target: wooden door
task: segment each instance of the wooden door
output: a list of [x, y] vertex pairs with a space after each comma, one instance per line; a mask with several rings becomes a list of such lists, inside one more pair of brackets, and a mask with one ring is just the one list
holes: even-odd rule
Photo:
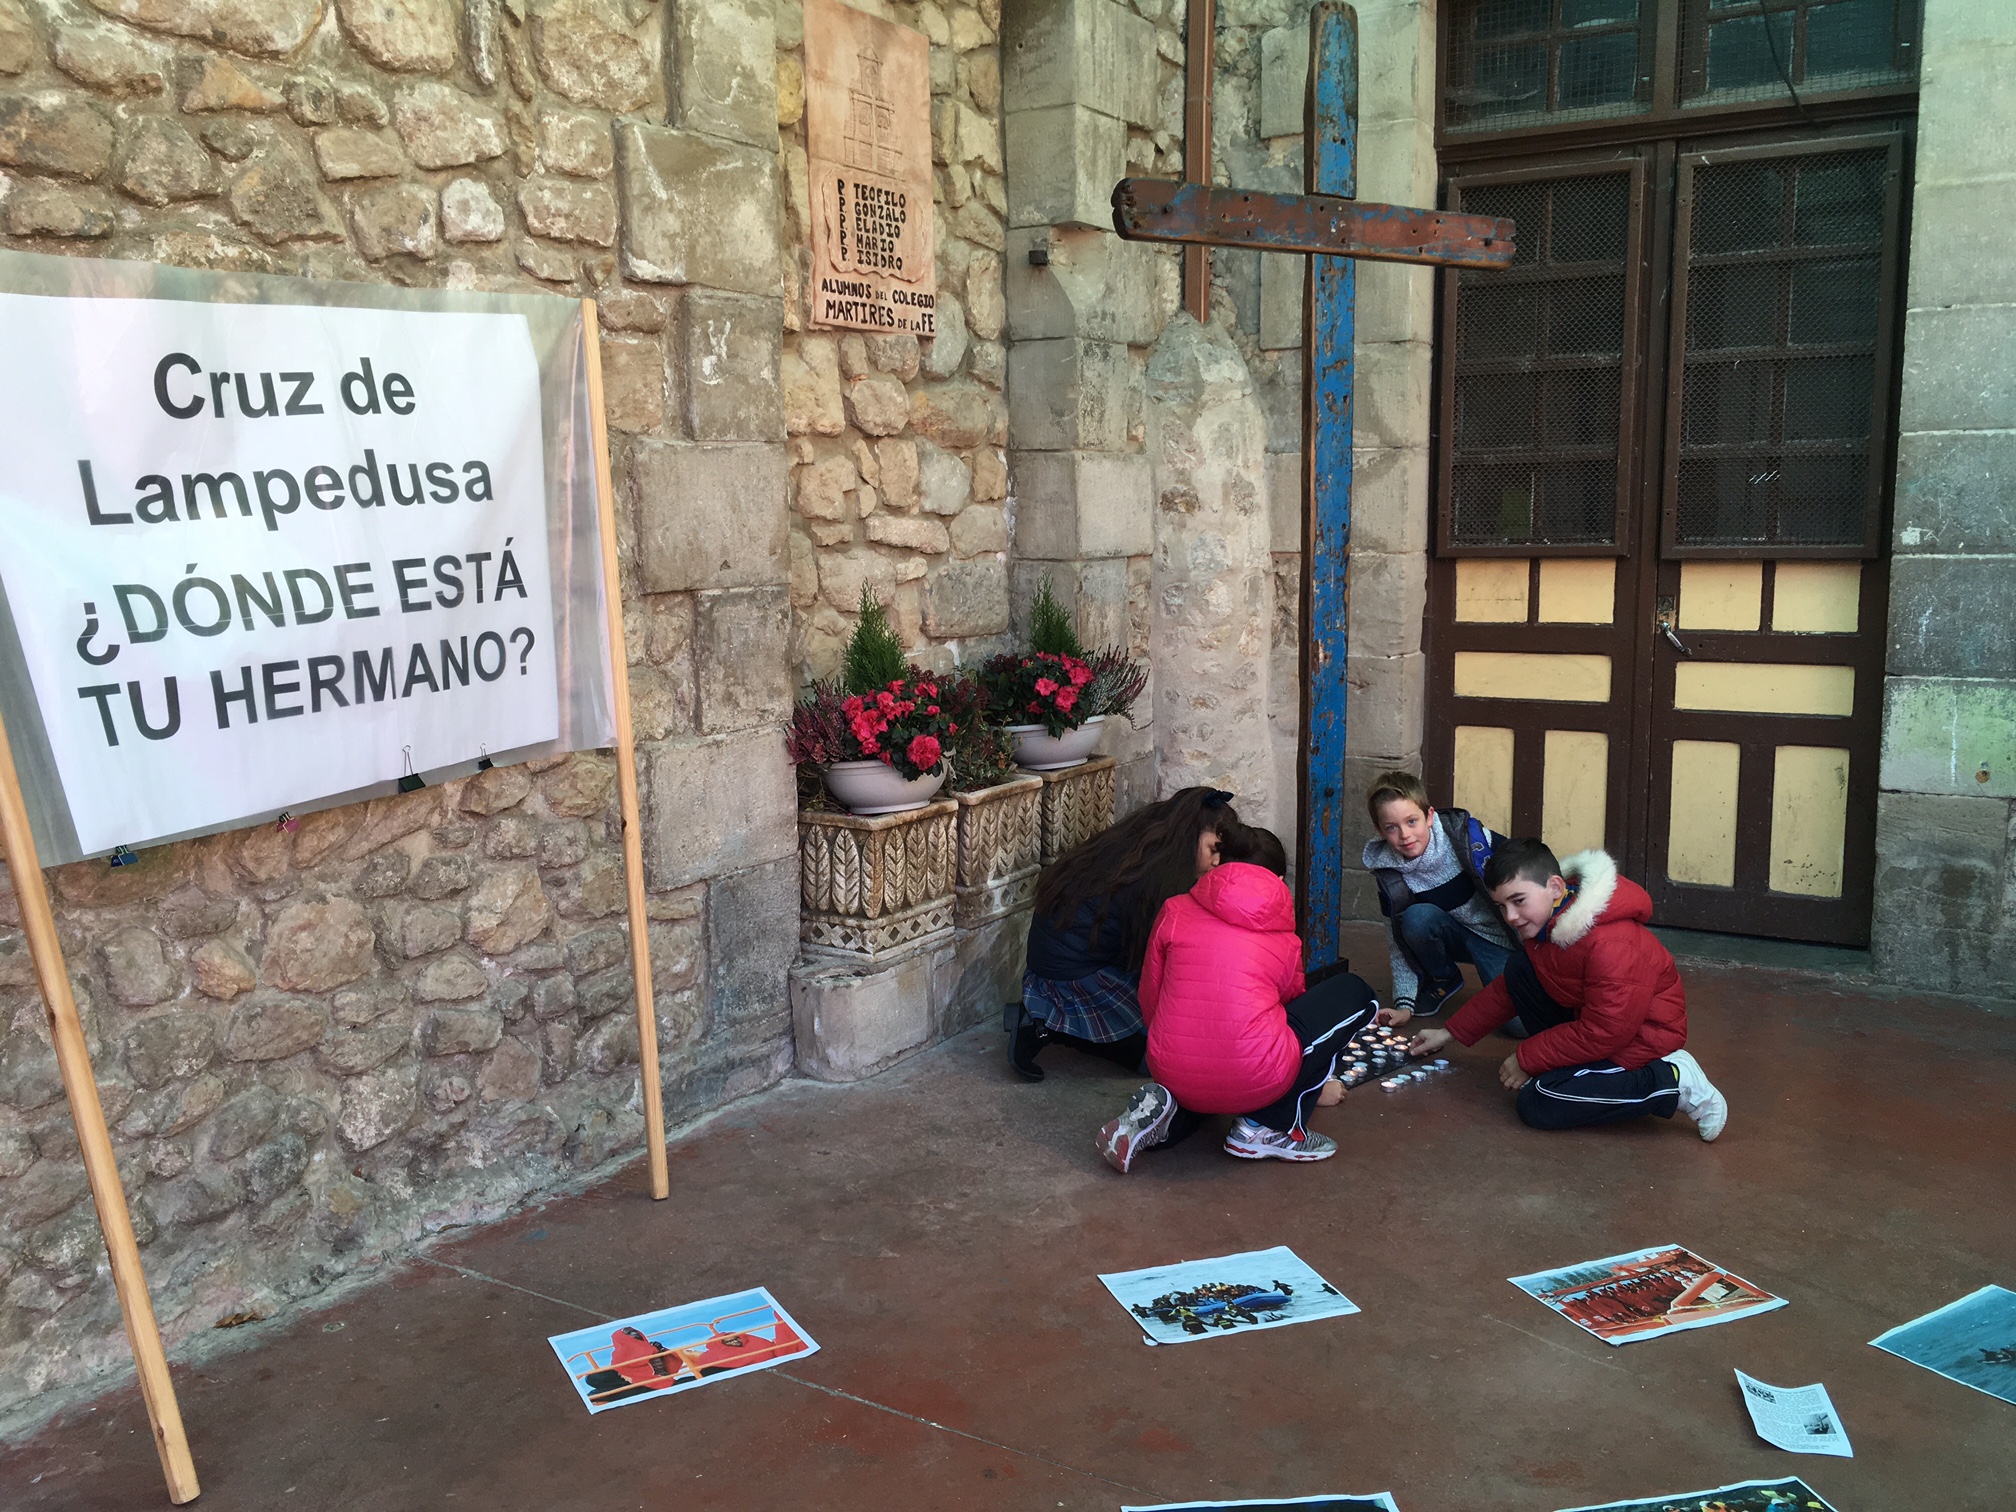
[[1636, 148], [1573, 156], [1523, 168], [1467, 174], [1449, 184], [1451, 208], [1514, 218], [1520, 227], [1516, 263], [1488, 280], [1461, 274], [1444, 279], [1439, 387], [1438, 550], [1430, 575], [1428, 773], [1432, 788], [1504, 833], [1544, 834], [1564, 853], [1591, 847], [1626, 848], [1638, 639], [1631, 554], [1639, 538], [1642, 363], [1645, 342], [1650, 154]]
[[1729, 144], [1649, 143], [1452, 179], [1450, 203], [1519, 220], [1521, 260], [1509, 274], [1444, 276], [1435, 557], [1430, 576], [1427, 774], [1432, 788], [1501, 829], [1544, 836], [1559, 854], [1601, 844], [1651, 890], [1661, 923], [1851, 945], [1867, 942], [1887, 585], [1883, 557], [1904, 167], [1899, 134]]
[[1682, 153], [1678, 159], [1665, 435], [1653, 652], [1648, 877], [1659, 917], [1674, 925], [1856, 945], [1868, 941], [1888, 574], [1882, 556], [1903, 174], [1902, 138], [1888, 135]]

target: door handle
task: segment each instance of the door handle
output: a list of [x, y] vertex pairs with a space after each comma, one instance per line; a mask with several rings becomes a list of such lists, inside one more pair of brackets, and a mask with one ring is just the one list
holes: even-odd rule
[[1692, 652], [1678, 636], [1675, 626], [1677, 607], [1675, 598], [1663, 597], [1657, 600], [1656, 627], [1665, 638], [1680, 655], [1691, 657]]

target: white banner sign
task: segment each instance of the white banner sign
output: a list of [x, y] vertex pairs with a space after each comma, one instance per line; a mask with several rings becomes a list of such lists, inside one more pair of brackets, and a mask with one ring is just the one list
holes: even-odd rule
[[186, 833], [556, 738], [559, 726], [539, 369], [523, 315], [0, 294], [0, 441], [0, 577], [82, 852]]

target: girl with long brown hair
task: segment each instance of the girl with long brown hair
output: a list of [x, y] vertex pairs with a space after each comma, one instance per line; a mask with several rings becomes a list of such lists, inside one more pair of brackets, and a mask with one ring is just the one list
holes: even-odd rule
[[1136, 991], [1146, 945], [1163, 902], [1188, 890], [1218, 862], [1218, 836], [1238, 822], [1230, 792], [1195, 786], [1135, 812], [1054, 861], [1039, 880], [1028, 943], [1021, 1002], [1008, 1004], [1004, 1019], [1011, 1068], [1030, 1081], [1044, 1078], [1035, 1058], [1047, 1044], [1062, 1043], [1138, 1071], [1147, 1045]]

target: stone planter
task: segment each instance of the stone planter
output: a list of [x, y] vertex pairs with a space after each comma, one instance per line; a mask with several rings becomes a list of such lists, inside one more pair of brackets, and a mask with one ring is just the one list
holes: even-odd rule
[[1114, 811], [1116, 761], [1110, 757], [1097, 757], [1070, 769], [1044, 773], [1041, 803], [1042, 864], [1047, 865], [1072, 848], [1111, 825]]
[[961, 927], [972, 928], [1025, 906], [1033, 897], [1042, 862], [1042, 799], [1045, 780], [1033, 774], [978, 791], [953, 794], [958, 805], [957, 830], [956, 921]]
[[1079, 766], [1089, 758], [1098, 745], [1106, 716], [1092, 716], [1079, 727], [1051, 737], [1043, 725], [1011, 725], [1004, 727], [1016, 740], [1016, 763], [1027, 771], [1046, 772]]
[[907, 778], [894, 767], [874, 759], [836, 763], [824, 769], [823, 778], [830, 793], [854, 814], [866, 816], [886, 815], [922, 809], [933, 799], [948, 776], [942, 765], [938, 771], [915, 778]]
[[801, 941], [805, 955], [865, 962], [888, 960], [951, 938], [953, 928], [958, 803], [942, 799], [906, 812], [877, 816], [816, 812], [800, 812]]

